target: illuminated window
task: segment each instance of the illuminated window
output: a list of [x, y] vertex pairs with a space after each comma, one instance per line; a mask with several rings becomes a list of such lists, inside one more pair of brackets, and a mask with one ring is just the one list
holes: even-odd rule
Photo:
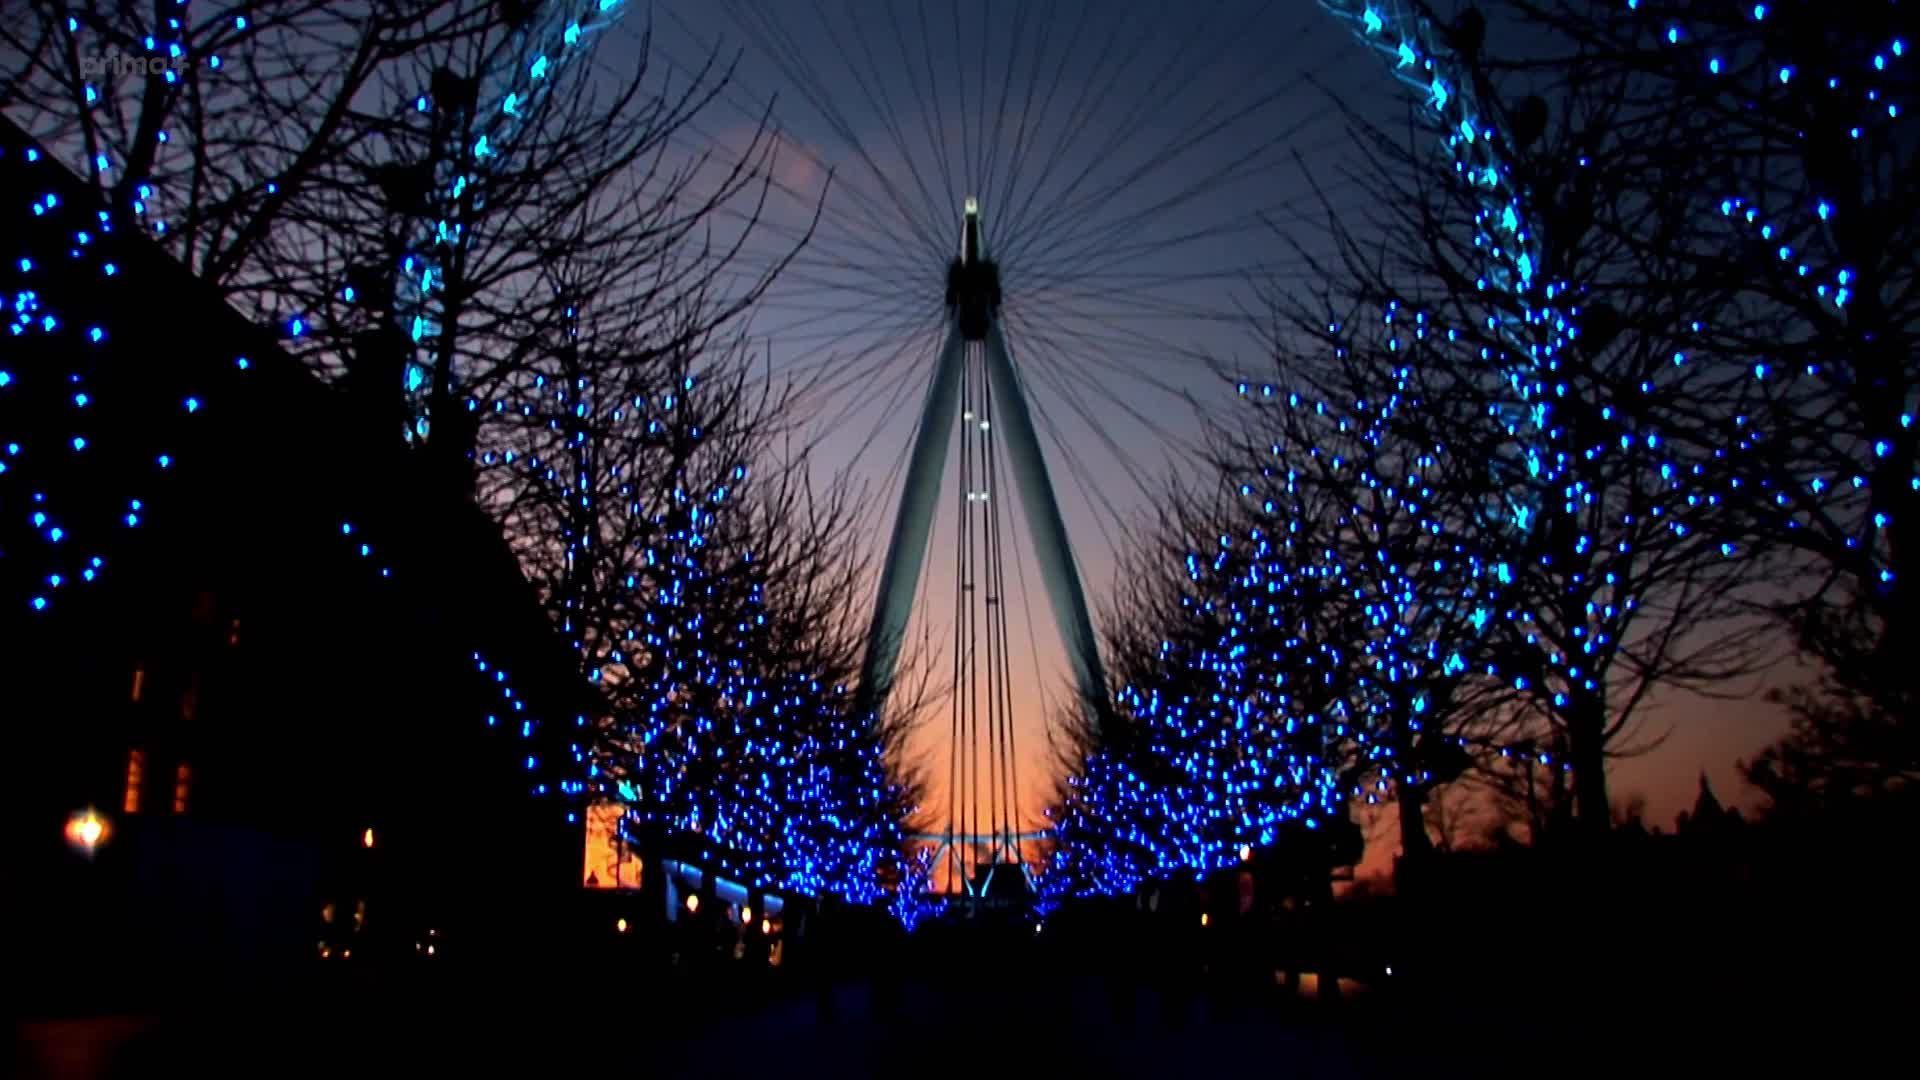
[[583, 884], [588, 888], [617, 889], [639, 889], [642, 877], [642, 861], [620, 837], [620, 828], [626, 809], [623, 803], [616, 802], [590, 804], [585, 813], [585, 858]]
[[[125, 813], [131, 814], [139, 812], [146, 761], [146, 755], [142, 749], [131, 749], [129, 755], [126, 776], [123, 809]], [[136, 699], [138, 681], [136, 677]]]
[[188, 797], [190, 788], [191, 772], [189, 765], [183, 761], [178, 766], [176, 772], [176, 781], [174, 790], [173, 813], [178, 814], [184, 814], [187, 809]]

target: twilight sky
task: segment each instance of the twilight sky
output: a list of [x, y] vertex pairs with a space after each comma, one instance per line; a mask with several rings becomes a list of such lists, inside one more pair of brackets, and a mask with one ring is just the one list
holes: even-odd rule
[[[1155, 494], [1184, 477], [1181, 448], [1196, 433], [1195, 410], [1220, 406], [1223, 386], [1208, 364], [1257, 373], [1261, 351], [1245, 317], [1259, 301], [1256, 281], [1287, 289], [1304, 284], [1290, 246], [1321, 243], [1322, 191], [1336, 212], [1364, 214], [1342, 180], [1357, 161], [1333, 99], [1389, 126], [1404, 119], [1409, 99], [1381, 62], [1311, 0], [1230, 0], [955, 3], [950, 0], [731, 0], [708, 4], [656, 4], [650, 13], [656, 77], [680, 86], [714, 49], [740, 57], [734, 80], [683, 135], [686, 152], [712, 151], [711, 169], [744, 151], [769, 107], [780, 138], [776, 185], [742, 271], [762, 267], [794, 240], [824, 191], [826, 210], [812, 239], [775, 287], [753, 328], [776, 372], [819, 380], [810, 414], [820, 470], [851, 469], [878, 500], [872, 543], [882, 545], [941, 334], [946, 262], [957, 243], [961, 198], [980, 196], [992, 252], [1002, 263], [1007, 328], [1098, 624], [1112, 591], [1116, 556], [1151, 512]], [[1690, 803], [1702, 767], [1730, 802], [1746, 798], [1731, 766], [1784, 727], [1772, 706], [1671, 696], [1649, 717], [1648, 735], [1675, 728], [1659, 750], [1615, 765], [1616, 797], [1645, 793], [1655, 823]], [[1066, 686], [1066, 671], [1024, 529], [1010, 533], [1008, 622], [1023, 821], [1036, 823], [1046, 788], [1046, 716]], [[951, 678], [955, 540], [961, 503], [952, 454], [911, 638], [928, 635], [926, 659]], [[649, 14], [641, 8], [602, 41], [597, 62], [607, 77], [632, 70]], [[936, 782], [931, 807], [944, 816], [948, 719], [943, 706], [921, 730], [920, 749]]]

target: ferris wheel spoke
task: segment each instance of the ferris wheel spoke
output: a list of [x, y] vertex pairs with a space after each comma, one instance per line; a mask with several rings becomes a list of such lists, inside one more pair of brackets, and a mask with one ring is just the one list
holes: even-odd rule
[[[945, 128], [935, 71], [931, 42], [927, 32], [924, 0], [919, 4], [919, 53], [925, 63], [921, 69], [912, 68], [913, 50], [900, 23], [898, 4], [887, 4], [889, 21], [899, 55], [905, 60], [917, 107], [923, 120], [931, 115], [932, 123], [928, 130], [928, 141], [940, 173], [945, 201], [950, 204], [954, 198], [953, 184], [955, 175], [948, 145], [942, 134]], [[922, 97], [918, 70], [925, 70], [928, 82], [928, 93]]]
[[[1070, 284], [1064, 280], [1051, 286], [1032, 286], [1032, 295], [1045, 297], [1054, 307], [1074, 302], [1074, 309], [1055, 318], [1097, 325], [1135, 323], [1152, 324], [1175, 320], [1196, 324], [1221, 323], [1243, 325], [1250, 315], [1246, 305], [1235, 301], [1234, 293], [1221, 287], [1223, 283], [1218, 281], [1166, 282], [1166, 286], [1187, 285], [1187, 293], [1200, 284], [1208, 284], [1209, 302], [1188, 300], [1164, 287], [1094, 288]], [[1046, 305], [1029, 305], [1043, 310]]]
[[[1003, 125], [1007, 115], [1007, 108], [1021, 60], [1021, 48], [1027, 39], [1026, 31], [1028, 19], [1035, 8], [1028, 3], [1015, 3], [1014, 20], [1010, 30], [1006, 62], [1002, 66], [998, 99], [990, 114], [993, 119], [990, 131], [985, 137], [980, 196], [990, 206], [996, 206], [1001, 192], [995, 182], [999, 174], [1005, 136]], [[986, 38], [983, 34], [981, 68], [984, 73], [988, 71], [986, 60]], [[983, 86], [991, 80], [983, 75]]]
[[[1216, 362], [1208, 354], [1184, 348], [1164, 339], [1121, 329], [1096, 330], [1079, 328], [1059, 318], [1043, 314], [1021, 315], [1015, 324], [1054, 348], [1058, 354], [1098, 364], [1152, 389], [1163, 396], [1185, 401], [1190, 399], [1191, 387], [1168, 381], [1146, 368], [1127, 365], [1123, 358], [1131, 351], [1147, 362], [1158, 361], [1163, 366], [1168, 358], [1185, 359], [1195, 363], [1197, 373], [1212, 373]], [[1074, 347], [1070, 349], [1064, 343], [1070, 340]]]
[[[1111, 32], [1099, 49], [1095, 66], [1084, 76], [1080, 89], [1062, 122], [1060, 143], [1051, 150], [1039, 172], [1017, 205], [1008, 206], [1003, 235], [1017, 237], [1028, 221], [1038, 195], [1046, 189], [1059, 163], [1069, 157], [1092, 128], [1090, 109], [1112, 95], [1119, 79], [1127, 70], [1126, 62], [1135, 58], [1153, 36], [1150, 29], [1144, 30], [1134, 47], [1114, 62], [1110, 71], [1105, 70], [1108, 59], [1114, 56], [1114, 45], [1132, 13], [1112, 21]], [[1058, 87], [1058, 77], [1070, 69], [1072, 57], [1082, 35], [1075, 33], [1069, 40], [1066, 54], [1057, 61], [1056, 82], [1041, 102], [1041, 125], [1053, 110], [1053, 99]]]
[[[838, 394], [846, 400], [840, 411], [824, 423], [816, 425], [813, 446], [840, 432], [863, 412], [872, 411], [876, 418], [864, 437], [850, 452], [849, 459], [853, 464], [862, 461], [888, 427], [896, 423], [909, 392], [916, 387], [924, 387], [924, 374], [932, 369], [930, 361], [917, 364], [883, 364], [850, 382], [872, 389], [877, 388], [877, 392], [857, 395]], [[888, 365], [894, 370], [890, 378], [879, 373]], [[877, 400], [881, 404], [877, 410], [872, 407]], [[897, 467], [904, 460], [902, 456], [895, 463]], [[889, 488], [893, 479], [889, 476]]]
[[[969, 110], [967, 97], [966, 68], [965, 64], [955, 64], [952, 70], [954, 85], [958, 98], [959, 140], [961, 145], [962, 177], [970, 180], [976, 175], [973, 169], [971, 146], [967, 134], [967, 120], [970, 114], [979, 110]], [[957, 50], [964, 47], [961, 31], [959, 4], [949, 4], [953, 35], [952, 40]], [[987, 35], [983, 32], [982, 41]]]
[[[741, 21], [763, 54], [778, 68], [864, 166], [867, 173], [879, 184], [882, 199], [876, 199], [856, 185], [849, 186], [850, 197], [862, 202], [867, 212], [883, 218], [890, 215], [875, 214], [881, 206], [889, 206], [903, 224], [927, 250], [938, 251], [942, 246], [935, 228], [893, 182], [888, 171], [881, 168], [843, 110], [824, 91], [824, 83], [807, 61], [806, 54], [779, 23], [764, 13], [762, 18], [744, 17]], [[831, 30], [833, 23], [815, 1], [814, 8], [818, 23]], [[735, 11], [758, 10], [752, 5], [728, 5]]]
[[827, 271], [843, 269], [807, 263], [798, 263], [789, 267], [783, 278], [788, 286], [778, 299], [768, 302], [775, 307], [790, 303], [793, 298], [820, 295], [839, 297], [841, 307], [852, 310], [870, 310], [872, 304], [878, 302], [890, 308], [924, 306], [908, 294], [845, 272], [827, 275]]
[[[1271, 225], [1266, 207], [1167, 235], [1149, 231], [1140, 223], [1161, 218], [1177, 219], [1188, 206], [1232, 184], [1263, 173], [1269, 166], [1255, 152], [1144, 207], [1128, 206], [1105, 221], [1095, 212], [1101, 206], [1113, 205], [1110, 192], [1084, 214], [1066, 212], [1058, 216], [1075, 224], [1029, 236], [1019, 248], [1007, 254], [1010, 263], [1036, 273], [1074, 273], [1095, 264], [1148, 261], [1168, 257], [1203, 243], [1255, 235]], [[1274, 139], [1271, 146], [1290, 139], [1299, 132], [1297, 127]], [[1274, 213], [1284, 212], [1291, 204], [1283, 202], [1272, 207]], [[1029, 258], [1023, 253], [1037, 248], [1046, 254]]]
[[[1216, 194], [1223, 185], [1266, 171], [1272, 150], [1289, 145], [1311, 121], [1302, 119], [1266, 139], [1226, 164], [1143, 206], [1117, 203], [1120, 195], [1140, 189], [1143, 183], [1165, 174], [1169, 168], [1186, 161], [1211, 139], [1291, 92], [1291, 86], [1275, 90], [1200, 129], [1166, 145], [1106, 185], [1072, 199], [1066, 194], [1043, 215], [1046, 221], [1068, 222], [1059, 233], [1033, 229], [1014, 242], [1026, 246], [1043, 243], [1050, 248], [1079, 243], [1078, 251], [1120, 232], [1137, 231], [1143, 222], [1170, 215], [1202, 197]], [[1108, 220], [1100, 220], [1099, 210], [1124, 205], [1124, 210]], [[1016, 248], [1008, 252], [1009, 261], [1015, 261]]]
[[[1139, 131], [1171, 104], [1179, 95], [1167, 86], [1167, 81], [1177, 73], [1191, 72], [1188, 53], [1201, 39], [1200, 31], [1208, 24], [1204, 21], [1181, 39], [1179, 44], [1141, 91], [1134, 107], [1115, 123], [1107, 141], [1086, 155], [1087, 163], [1055, 198], [1054, 206], [1069, 198], [1092, 173], [1093, 169], [1116, 153]], [[1034, 203], [1030, 199], [1009, 221], [1009, 232], [1016, 237], [1025, 235]], [[1146, 26], [1135, 48], [1143, 47], [1157, 36], [1154, 24], [1165, 25], [1165, 19], [1155, 19]], [[1126, 63], [1116, 68], [1116, 75], [1129, 69], [1137, 55], [1137, 51], [1128, 54]], [[1046, 187], [1044, 177], [1030, 190], [1036, 195]], [[1091, 124], [1076, 124], [1076, 134], [1091, 129]], [[1112, 94], [1114, 87], [1108, 84], [1101, 99]], [[1063, 159], [1066, 155], [1061, 153], [1054, 160]]]
[[[942, 239], [937, 217], [930, 207], [922, 203], [917, 206], [896, 186], [891, 171], [878, 164], [847, 118], [836, 112], [835, 130], [865, 166], [868, 177], [879, 185], [897, 207], [902, 216], [910, 220], [925, 249], [931, 253], [944, 251], [945, 245]], [[903, 135], [896, 128], [892, 130], [896, 149], [902, 159], [912, 161], [914, 157]], [[872, 92], [867, 90], [864, 80], [860, 80], [861, 91], [872, 105]], [[855, 20], [856, 33], [862, 33], [858, 28], [861, 24]], [[821, 11], [816, 0], [815, 12]], [[823, 22], [829, 22], [821, 12]]]
[[[1096, 420], [1082, 399], [1079, 387], [1088, 387], [1157, 438], [1162, 448], [1186, 456], [1196, 455], [1200, 447], [1148, 415], [1136, 402], [1130, 401], [1109, 385], [1112, 381], [1082, 367], [1042, 335], [1032, 335], [1027, 339], [1029, 345], [1038, 345], [1037, 356], [1051, 363], [1029, 364], [1026, 370], [1061, 396], [1087, 424], [1088, 430], [1105, 445], [1134, 481], [1140, 495], [1151, 494], [1144, 477], [1145, 469], [1112, 436], [1110, 423]], [[1172, 392], [1167, 395], [1192, 407], [1192, 399], [1182, 392]]]
[[[1111, 434], [1109, 421], [1097, 418], [1076, 388], [1080, 384], [1072, 377], [1079, 372], [1070, 371], [1063, 364], [1029, 363], [1023, 366], [1023, 378], [1030, 380], [1029, 385], [1049, 390], [1082, 420], [1093, 437], [1102, 443], [1140, 494], [1147, 493], [1146, 469]], [[1077, 453], [1065, 438], [1062, 427], [1042, 396], [1036, 395], [1029, 399], [1045, 417], [1044, 426], [1059, 447], [1058, 453], [1077, 459]], [[1113, 510], [1113, 505], [1099, 489], [1082, 493], [1090, 507], [1097, 497], [1103, 508]], [[1171, 435], [1167, 432], [1155, 432], [1165, 440]], [[1133, 412], [1136, 419], [1145, 420], [1144, 416]], [[1112, 519], [1118, 524], [1123, 519], [1116, 516]], [[1130, 407], [1122, 403], [1122, 407], [1132, 412]], [[1030, 348], [1024, 355], [1032, 356]], [[1036, 343], [1029, 339], [1028, 346]]]
[[[884, 123], [921, 196], [923, 210], [929, 210], [942, 204], [921, 168], [918, 155], [910, 151], [911, 142], [906, 134], [904, 123], [893, 106], [891, 97], [885, 93], [884, 80], [876, 78]], [[867, 33], [858, 32], [864, 55], [871, 70], [878, 72], [887, 70], [886, 65], [882, 64]], [[917, 73], [908, 71], [908, 83], [915, 106], [923, 117], [926, 111]], [[943, 166], [939, 179], [943, 189], [951, 189], [951, 178]], [[889, 16], [898, 24], [893, 5], [889, 5]], [[863, 25], [856, 20], [856, 27]]]
[[1221, 276], [1221, 270], [1180, 274], [1137, 269], [1204, 242], [1216, 242], [1270, 227], [1269, 219], [1258, 213], [1203, 225], [1171, 235], [1146, 236], [1127, 242], [1119, 242], [1098, 251], [1079, 252], [1049, 251], [1045, 254], [1012, 262], [1006, 276], [1007, 285], [1049, 284], [1057, 278], [1092, 281], [1120, 278], [1136, 280], [1172, 281]]
[[[1158, 94], [1143, 94], [1132, 119], [1113, 125], [1105, 143], [1087, 157], [1081, 169], [1059, 189], [1035, 190], [1037, 211], [1031, 219], [1023, 211], [1012, 232], [1016, 242], [1036, 243], [1055, 228], [1085, 229], [1117, 224], [1139, 230], [1155, 219], [1134, 197], [1152, 186], [1147, 182], [1198, 173], [1204, 178], [1252, 171], [1309, 121], [1297, 119], [1281, 124], [1268, 115], [1270, 105], [1297, 94], [1307, 76], [1300, 76], [1248, 99], [1246, 85], [1237, 81], [1222, 88], [1199, 115], [1209, 122], [1182, 127], [1187, 133], [1147, 149], [1138, 134], [1156, 125], [1164, 112], [1191, 100], [1189, 90], [1204, 84], [1198, 81]], [[1237, 136], [1248, 127], [1263, 133], [1240, 168], [1194, 168], [1216, 154], [1223, 134]], [[1191, 201], [1199, 192], [1190, 192], [1181, 200], [1169, 200], [1162, 209], [1170, 209]], [[1188, 45], [1201, 40], [1197, 30], [1182, 41]], [[1115, 162], [1141, 158], [1128, 167], [1115, 168]]]
[[[1041, 58], [1046, 57], [1053, 34], [1052, 23], [1042, 23], [1028, 71], [1028, 78], [1022, 98], [1002, 196], [993, 206], [1010, 201], [1006, 195], [1021, 190], [1021, 168], [1032, 148], [1029, 138], [1037, 142], [1043, 135], [1048, 110], [1068, 67], [1064, 61], [1054, 65], [1053, 76], [1045, 93], [1041, 95], [1042, 107], [1037, 116], [1032, 108], [1042, 66]], [[996, 216], [990, 220], [989, 242], [996, 248], [1005, 238], [1004, 226], [999, 225], [1000, 216], [996, 210]], [[1089, 12], [1088, 4], [1083, 3], [1073, 30], [1068, 33], [1069, 40], [1079, 40]]]
[[[1030, 402], [1050, 446], [1074, 482], [1072, 486], [1090, 512], [1109, 552], [1123, 550], [1108, 524], [1111, 520], [1117, 529], [1124, 531], [1124, 517], [1106, 500], [1101, 487], [1083, 463], [1043, 398], [1030, 398]], [[1077, 548], [1074, 554], [1076, 569], [1084, 581], [1085, 571], [1082, 554]]]
[[[845, 358], [844, 370], [834, 376], [833, 381], [821, 387], [821, 397], [836, 393], [845, 394], [860, 407], [870, 407], [871, 396], [850, 394], [853, 389], [869, 385], [883, 371], [889, 368], [904, 369], [916, 367], [915, 358], [923, 360], [933, 339], [922, 337], [902, 344], [877, 344], [856, 352]], [[835, 360], [841, 359], [836, 353]]]

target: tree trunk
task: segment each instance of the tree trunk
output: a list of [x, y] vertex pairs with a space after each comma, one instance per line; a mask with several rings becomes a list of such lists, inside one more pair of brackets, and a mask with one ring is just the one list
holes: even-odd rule
[[1424, 808], [1427, 798], [1427, 791], [1418, 785], [1402, 783], [1396, 787], [1402, 856], [1410, 864], [1423, 862], [1432, 854], [1434, 847], [1426, 827]]
[[1611, 816], [1605, 767], [1604, 739], [1605, 715], [1603, 698], [1593, 694], [1581, 694], [1573, 697], [1568, 724], [1570, 764], [1573, 770], [1573, 789], [1576, 825], [1582, 835], [1590, 836], [1606, 832], [1610, 826]]

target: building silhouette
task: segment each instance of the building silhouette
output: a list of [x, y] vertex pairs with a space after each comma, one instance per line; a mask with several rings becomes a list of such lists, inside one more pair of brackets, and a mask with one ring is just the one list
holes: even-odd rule
[[100, 206], [90, 191], [9, 123], [0, 122], [0, 231], [9, 325], [0, 335], [0, 699], [17, 808], [7, 819], [20, 981], [36, 980], [46, 996], [167, 992], [189, 981], [250, 979], [316, 962], [534, 949], [581, 881], [581, 810], [570, 797], [591, 701], [570, 652], [552, 631], [505, 543], [460, 485], [419, 459], [375, 410], [308, 375], [272, 338]]

